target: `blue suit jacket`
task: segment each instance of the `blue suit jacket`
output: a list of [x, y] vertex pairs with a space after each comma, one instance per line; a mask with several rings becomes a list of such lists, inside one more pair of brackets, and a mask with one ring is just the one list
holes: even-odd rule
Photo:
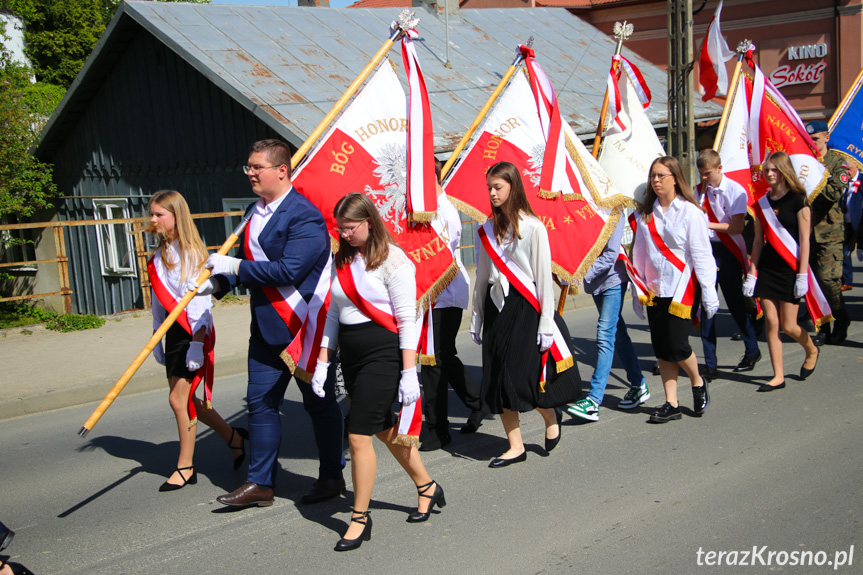
[[[262, 262], [245, 260], [245, 230], [239, 240], [241, 261], [238, 276], [220, 276], [220, 285], [226, 289], [215, 295], [222, 296], [238, 283], [251, 289], [252, 333], [258, 335], [279, 354], [295, 337], [280, 317], [261, 288], [295, 286], [306, 301], [310, 300], [329, 255], [330, 241], [325, 222], [319, 210], [293, 187], [261, 232], [258, 241], [270, 261]], [[246, 216], [255, 208], [253, 203], [246, 211]]]

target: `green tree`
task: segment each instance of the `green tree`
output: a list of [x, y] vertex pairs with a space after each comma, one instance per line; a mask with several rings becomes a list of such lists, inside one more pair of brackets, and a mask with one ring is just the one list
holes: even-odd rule
[[[12, 60], [10, 54], [4, 47], [0, 47], [0, 216], [11, 215], [21, 217], [31, 216], [36, 210], [51, 207], [50, 200], [56, 193], [56, 186], [52, 180], [53, 169], [51, 165], [40, 162], [29, 153], [29, 149], [35, 141], [42, 126], [65, 92], [62, 88], [43, 84], [31, 84], [29, 68]], [[0, 26], [0, 39], [6, 41], [5, 30]]]

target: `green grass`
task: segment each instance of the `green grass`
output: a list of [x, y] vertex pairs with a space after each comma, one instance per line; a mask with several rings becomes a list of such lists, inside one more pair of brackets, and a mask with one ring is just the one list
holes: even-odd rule
[[90, 314], [86, 315], [64, 314], [55, 317], [47, 321], [46, 328], [52, 330], [65, 333], [68, 332], [99, 328], [104, 325], [106, 320], [104, 318]]
[[45, 322], [57, 316], [55, 312], [44, 310], [22, 302], [2, 302], [0, 305], [0, 329], [11, 328], [37, 324]]

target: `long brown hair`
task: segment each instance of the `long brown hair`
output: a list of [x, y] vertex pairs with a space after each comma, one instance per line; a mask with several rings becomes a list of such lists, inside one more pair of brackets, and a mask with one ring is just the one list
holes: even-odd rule
[[519, 212], [523, 212], [534, 217], [538, 217], [528, 202], [522, 178], [517, 167], [510, 162], [498, 162], [490, 167], [486, 174], [487, 183], [491, 178], [501, 178], [510, 185], [510, 192], [507, 200], [499, 207], [492, 206], [493, 226], [495, 237], [499, 243], [504, 241], [508, 229], [512, 226], [514, 236], [521, 239], [518, 226]]
[[648, 172], [648, 177], [645, 202], [639, 207], [639, 211], [644, 217], [645, 222], [649, 221], [652, 216], [653, 208], [657, 196], [653, 188], [651, 179], [652, 168], [658, 163], [668, 168], [675, 180], [675, 190], [677, 195], [696, 206], [701, 210], [701, 206], [697, 202], [684, 174], [679, 162], [676, 158], [669, 156], [664, 156], [656, 159], [652, 162]]
[[[338, 201], [334, 209], [334, 218], [340, 218], [354, 222], [362, 222], [368, 219], [369, 235], [364, 254], [367, 270], [373, 270], [382, 265], [388, 256], [390, 244], [397, 245], [387, 229], [379, 213], [373, 203], [365, 194], [354, 192], [346, 195]], [[341, 235], [339, 235], [339, 249], [335, 256], [335, 266], [340, 268], [353, 262], [358, 250], [347, 242], [342, 241]]]
[[768, 155], [762, 163], [762, 169], [767, 162], [771, 162], [779, 171], [785, 180], [791, 192], [802, 194], [805, 198], [807, 194], [804, 187], [797, 177], [796, 171], [787, 153], [781, 151], [777, 151]]
[[[167, 245], [176, 240], [178, 244], [180, 259], [180, 273], [181, 281], [185, 283], [190, 277], [198, 277], [208, 256], [207, 250], [192, 219], [188, 205], [182, 195], [174, 190], [160, 190], [153, 194], [148, 204], [148, 210], [155, 204], [168, 211], [173, 215], [175, 220], [173, 233], [170, 237], [160, 232], [151, 224], [144, 225], [141, 230], [146, 233], [156, 235], [159, 242], [158, 249], [165, 267], [169, 269], [174, 269], [178, 262], [171, 262], [166, 254]], [[187, 269], [187, 261], [192, 267]]]

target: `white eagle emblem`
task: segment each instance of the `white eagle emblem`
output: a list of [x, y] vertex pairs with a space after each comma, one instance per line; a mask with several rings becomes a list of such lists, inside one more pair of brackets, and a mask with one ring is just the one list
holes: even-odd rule
[[531, 169], [530, 170], [526, 168], [522, 171], [522, 175], [529, 178], [532, 185], [533, 186], [538, 188], [540, 184], [545, 146], [541, 144], [536, 144], [530, 152], [530, 157], [528, 161]]
[[365, 186], [364, 191], [373, 201], [383, 220], [392, 222], [395, 234], [400, 234], [403, 230], [401, 223], [405, 217], [407, 177], [407, 157], [405, 145], [387, 144], [376, 159], [379, 166], [373, 172], [379, 179], [380, 189], [376, 189], [369, 185]]

